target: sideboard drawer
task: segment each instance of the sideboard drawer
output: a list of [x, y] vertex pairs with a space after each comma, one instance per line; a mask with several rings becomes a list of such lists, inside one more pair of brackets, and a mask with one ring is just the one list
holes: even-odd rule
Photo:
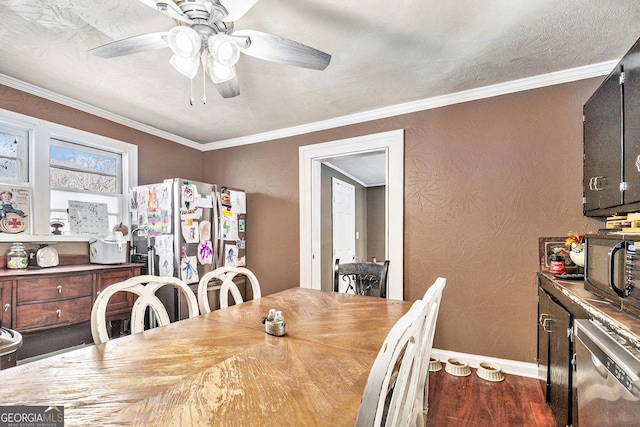
[[92, 297], [88, 296], [65, 300], [31, 304], [18, 305], [16, 309], [16, 315], [13, 322], [14, 329], [24, 331], [29, 330], [63, 326], [82, 322], [89, 321], [92, 307]]
[[32, 302], [41, 302], [59, 300], [88, 296], [92, 294], [93, 279], [92, 274], [80, 274], [78, 275], [21, 278], [17, 283], [17, 304]]

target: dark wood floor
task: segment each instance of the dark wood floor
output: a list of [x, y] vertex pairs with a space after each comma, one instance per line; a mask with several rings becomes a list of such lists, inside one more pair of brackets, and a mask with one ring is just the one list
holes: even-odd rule
[[512, 427], [516, 426], [539, 427], [555, 427], [556, 425], [550, 409], [546, 404], [540, 380], [506, 374], [502, 382], [489, 382], [478, 377], [474, 368], [470, 376], [462, 377], [453, 376], [443, 369], [437, 372], [429, 372], [429, 407], [427, 415], [427, 425], [432, 427], [449, 426], [495, 427], [499, 426]]

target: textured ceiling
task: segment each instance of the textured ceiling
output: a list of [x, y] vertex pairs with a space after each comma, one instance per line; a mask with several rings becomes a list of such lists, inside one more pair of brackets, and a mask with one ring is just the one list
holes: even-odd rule
[[341, 0], [260, 0], [245, 16], [235, 22], [236, 29], [251, 29], [276, 34], [314, 47], [332, 55], [331, 63], [324, 72], [277, 64], [242, 55], [237, 66], [241, 95], [223, 100], [210, 82], [206, 87], [206, 105], [202, 105], [202, 73], [195, 77], [193, 88], [198, 105], [189, 106], [190, 81], [176, 72], [168, 62], [172, 51], [165, 49], [106, 59], [87, 54], [89, 49], [129, 36], [167, 30], [175, 25], [173, 20], [136, 0], [0, 0], [0, 73], [199, 144], [227, 140], [319, 122], [409, 102], [621, 58], [640, 35], [640, 3], [636, 0], [505, 0], [461, 1], [407, 0], [401, 3], [378, 0], [345, 1]]
[[323, 159], [323, 163], [335, 170], [342, 173], [355, 180], [365, 187], [378, 186], [386, 185], [386, 177], [387, 163], [385, 151], [373, 151], [369, 152], [361, 153]]

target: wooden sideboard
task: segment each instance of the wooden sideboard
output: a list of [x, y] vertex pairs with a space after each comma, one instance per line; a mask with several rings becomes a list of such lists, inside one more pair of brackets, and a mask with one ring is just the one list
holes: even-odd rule
[[[0, 318], [2, 326], [16, 330], [23, 334], [24, 346], [31, 347], [27, 353], [28, 357], [57, 350], [66, 346], [86, 343], [90, 330], [89, 325], [92, 307], [98, 293], [111, 284], [122, 281], [140, 274], [141, 264], [121, 264], [109, 265], [87, 264], [62, 266], [47, 268], [29, 268], [25, 270], [0, 270]], [[128, 318], [134, 301], [133, 297], [121, 292], [110, 301], [107, 312], [108, 320]], [[82, 337], [71, 339], [70, 344], [62, 344], [64, 335], [70, 331], [81, 332]], [[60, 335], [59, 340], [55, 336]]]

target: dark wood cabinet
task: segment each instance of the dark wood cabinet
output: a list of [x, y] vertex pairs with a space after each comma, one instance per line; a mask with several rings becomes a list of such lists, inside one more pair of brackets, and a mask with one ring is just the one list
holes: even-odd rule
[[624, 147], [623, 160], [624, 180], [626, 188], [624, 192], [624, 203], [637, 206], [640, 201], [640, 40], [625, 57], [621, 61], [624, 73], [624, 109], [625, 113], [624, 122]]
[[573, 356], [574, 352], [572, 331], [574, 319], [587, 319], [592, 316], [579, 300], [596, 297], [585, 290], [583, 281], [564, 282], [564, 286], [569, 286], [573, 292], [577, 293], [577, 297], [571, 298], [561, 288], [548, 273], [538, 273], [538, 364], [539, 378], [545, 381], [547, 402], [552, 410], [558, 426], [578, 425], [577, 414], [577, 394], [574, 373]]
[[572, 357], [573, 351], [571, 337], [572, 318], [570, 313], [541, 288], [539, 288], [538, 337], [538, 364], [541, 377], [546, 379], [546, 399], [559, 426], [569, 426], [572, 422]]
[[[17, 352], [18, 360], [27, 359], [70, 347], [91, 343], [90, 319], [92, 307], [98, 293], [111, 284], [122, 281], [140, 274], [141, 264], [119, 264], [115, 265], [79, 264], [46, 268], [29, 268], [25, 270], [0, 270], [0, 314], [3, 326], [22, 332], [23, 344]], [[113, 296], [107, 310], [108, 320], [128, 319], [135, 299], [121, 292], [122, 296]]]
[[[92, 264], [88, 265], [61, 266], [47, 269], [8, 270], [0, 271], [0, 301], [2, 305], [2, 325], [24, 333], [58, 328], [90, 321], [91, 310], [97, 294], [109, 285], [139, 275], [141, 266], [137, 264], [129, 264], [106, 266]], [[123, 313], [130, 311], [134, 301], [123, 294], [123, 298], [113, 298], [108, 308], [107, 315], [114, 318], [123, 317]]]
[[640, 39], [624, 57], [585, 104], [583, 109], [584, 123], [584, 164], [583, 187], [583, 211], [586, 216], [603, 216], [640, 210]]
[[11, 323], [11, 319], [12, 295], [12, 281], [0, 281], [0, 325], [7, 327], [10, 327]]
[[[135, 299], [133, 294], [128, 292], [118, 292], [110, 298], [106, 311], [107, 319], [130, 318], [131, 310]], [[95, 279], [94, 281], [96, 290], [95, 295], [96, 296], [107, 287], [112, 284], [126, 280], [134, 276], [130, 270], [126, 269], [124, 270], [120, 270], [104, 272], [95, 275]]]
[[622, 142], [622, 87], [620, 81], [620, 70], [616, 68], [584, 105], [584, 172], [583, 176], [584, 202], [584, 212], [590, 212], [623, 204], [622, 195], [620, 190], [621, 174]]
[[538, 291], [538, 311], [537, 354], [538, 376], [539, 378], [544, 380], [544, 390], [543, 388], [547, 403], [549, 400], [549, 339], [547, 330], [548, 326], [544, 323], [548, 320], [546, 318], [550, 310], [550, 306], [552, 302], [551, 298], [539, 286]]

